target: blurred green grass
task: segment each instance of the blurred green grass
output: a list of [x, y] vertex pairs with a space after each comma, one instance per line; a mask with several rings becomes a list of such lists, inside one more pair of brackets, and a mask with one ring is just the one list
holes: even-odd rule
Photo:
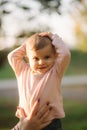
[[0, 69], [0, 79], [8, 79], [15, 78], [15, 75], [13, 71], [7, 61], [4, 66], [2, 66], [4, 67]]
[[12, 128], [12, 125], [13, 127], [18, 120], [19, 119], [15, 118], [15, 113], [17, 104], [16, 103], [15, 99], [4, 99], [6, 98], [2, 99], [1, 97], [0, 102], [0, 130], [8, 130]]
[[68, 68], [66, 72], [66, 75], [82, 75], [87, 74], [87, 52], [83, 53], [85, 52], [75, 51], [76, 50], [72, 51], [71, 52], [71, 60]]
[[87, 128], [87, 105], [85, 100], [85, 102], [80, 100], [79, 101], [77, 100], [70, 100], [72, 101], [69, 100], [64, 102], [64, 106], [66, 114], [66, 116], [62, 121], [64, 130], [86, 130]]
[[[63, 130], [86, 130], [87, 128], [87, 105], [86, 101], [69, 100], [68, 100], [64, 100], [64, 105], [66, 116], [64, 119], [62, 119]], [[11, 101], [13, 100], [7, 100], [6, 102], [6, 99], [0, 99], [0, 128], [1, 126], [0, 130], [8, 130], [12, 128], [17, 122], [18, 121], [16, 117], [15, 119], [16, 103], [16, 102]]]

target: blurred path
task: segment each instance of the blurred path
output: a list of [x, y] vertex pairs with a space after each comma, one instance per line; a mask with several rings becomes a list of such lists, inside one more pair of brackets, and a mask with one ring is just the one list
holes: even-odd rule
[[[63, 78], [62, 83], [62, 89], [63, 97], [67, 99], [69, 98], [70, 99], [78, 99], [87, 100], [87, 76], [67, 76]], [[8, 98], [16, 98], [17, 100], [18, 96], [18, 93], [17, 84], [16, 80], [12, 80], [14, 79], [10, 80], [0, 80], [0, 99], [1, 97]]]

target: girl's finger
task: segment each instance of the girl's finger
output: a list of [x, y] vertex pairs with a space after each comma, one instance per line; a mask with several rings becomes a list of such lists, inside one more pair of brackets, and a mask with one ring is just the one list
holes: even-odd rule
[[38, 35], [43, 36], [49, 36], [51, 39], [53, 34], [50, 32], [43, 32]]
[[15, 115], [19, 118], [23, 117], [24, 119], [26, 117], [26, 113], [25, 113], [24, 109], [18, 106], [17, 109], [16, 114]]

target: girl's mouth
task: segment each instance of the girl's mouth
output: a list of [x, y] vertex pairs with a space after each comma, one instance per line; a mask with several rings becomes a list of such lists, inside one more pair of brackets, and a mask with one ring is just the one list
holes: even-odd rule
[[46, 66], [41, 66], [43, 67], [39, 67], [39, 69], [46, 69], [48, 67]]

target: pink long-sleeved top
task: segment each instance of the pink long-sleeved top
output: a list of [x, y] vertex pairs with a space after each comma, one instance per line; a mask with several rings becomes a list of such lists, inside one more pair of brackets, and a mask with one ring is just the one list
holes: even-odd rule
[[40, 99], [40, 105], [38, 109], [41, 107], [43, 107], [46, 102], [49, 101], [53, 109], [51, 114], [50, 115], [50, 120], [56, 118], [62, 118], [65, 116], [65, 112], [64, 112], [62, 95], [61, 90], [61, 84], [62, 78], [67, 67], [69, 63], [70, 59], [70, 54], [69, 50], [63, 41], [55, 34], [53, 36], [53, 41], [52, 43], [55, 47], [58, 54], [58, 58], [55, 60], [55, 64], [54, 65], [49, 71], [44, 74], [33, 74], [31, 71], [29, 64], [24, 61], [23, 58], [25, 56], [26, 52], [25, 46], [23, 45], [9, 53], [8, 55], [8, 59], [10, 64], [14, 71], [16, 75], [18, 83], [19, 97], [19, 106], [23, 108], [27, 115], [29, 116], [29, 112], [30, 113], [33, 106], [36, 100]]

